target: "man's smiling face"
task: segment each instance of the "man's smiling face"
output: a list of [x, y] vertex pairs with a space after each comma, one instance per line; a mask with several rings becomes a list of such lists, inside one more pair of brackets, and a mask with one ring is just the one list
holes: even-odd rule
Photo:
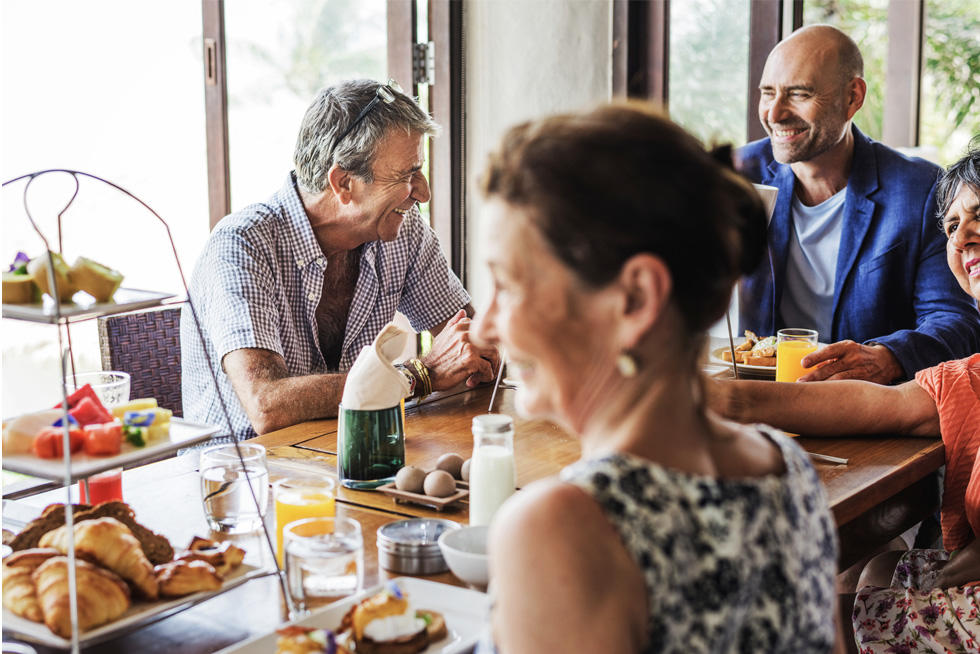
[[392, 129], [379, 144], [373, 166], [374, 180], [365, 186], [363, 199], [364, 213], [374, 226], [377, 240], [390, 241], [396, 239], [405, 215], [417, 203], [428, 202], [430, 195], [428, 183], [422, 171], [424, 160], [423, 135]]
[[843, 80], [837, 65], [837, 52], [831, 47], [807, 48], [808, 40], [783, 43], [772, 51], [766, 63], [760, 84], [759, 118], [770, 138], [774, 157], [779, 163], [792, 163], [810, 160], [831, 149], [844, 138], [849, 124], [847, 80]]

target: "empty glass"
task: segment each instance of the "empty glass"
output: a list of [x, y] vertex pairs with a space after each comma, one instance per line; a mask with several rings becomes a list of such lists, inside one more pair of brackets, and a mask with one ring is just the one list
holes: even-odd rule
[[206, 520], [212, 530], [224, 533], [249, 533], [261, 529], [269, 497], [269, 474], [267, 469], [265, 448], [257, 444], [238, 444], [242, 456], [240, 460], [234, 443], [210, 447], [201, 453], [200, 463], [201, 494]]
[[86, 384], [91, 384], [93, 390], [102, 403], [108, 408], [128, 402], [130, 394], [130, 376], [127, 372], [115, 371], [96, 371], [73, 374], [68, 374], [65, 380], [66, 390], [69, 395]]

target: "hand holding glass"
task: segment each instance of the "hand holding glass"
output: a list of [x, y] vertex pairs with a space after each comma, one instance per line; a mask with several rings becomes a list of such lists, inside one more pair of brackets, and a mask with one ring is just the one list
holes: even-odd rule
[[775, 381], [780, 382], [795, 382], [801, 377], [810, 372], [813, 368], [804, 368], [801, 363], [802, 358], [817, 350], [817, 333], [814, 329], [782, 329], [777, 332], [776, 374]]

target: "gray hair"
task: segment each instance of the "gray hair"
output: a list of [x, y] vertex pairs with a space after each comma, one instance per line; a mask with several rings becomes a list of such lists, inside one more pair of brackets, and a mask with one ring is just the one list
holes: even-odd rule
[[336, 138], [343, 133], [359, 114], [376, 96], [380, 83], [374, 80], [358, 79], [340, 82], [319, 91], [304, 115], [294, 151], [294, 163], [298, 184], [302, 190], [312, 193], [319, 193], [327, 186], [327, 174], [333, 163], [368, 182], [373, 182], [372, 166], [378, 146], [391, 129], [403, 129], [407, 133], [436, 135], [440, 128], [425, 111], [409, 96], [393, 89], [395, 98], [393, 103], [379, 102], [341, 143], [335, 144]]

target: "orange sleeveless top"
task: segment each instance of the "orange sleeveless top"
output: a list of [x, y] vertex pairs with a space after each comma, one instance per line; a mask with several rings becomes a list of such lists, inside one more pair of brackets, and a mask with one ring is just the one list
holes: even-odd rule
[[964, 547], [980, 534], [980, 352], [964, 359], [945, 362], [934, 367], [919, 371], [915, 377], [916, 382], [935, 400], [939, 414], [941, 434], [946, 450], [946, 469], [941, 514], [944, 549], [950, 551]]

